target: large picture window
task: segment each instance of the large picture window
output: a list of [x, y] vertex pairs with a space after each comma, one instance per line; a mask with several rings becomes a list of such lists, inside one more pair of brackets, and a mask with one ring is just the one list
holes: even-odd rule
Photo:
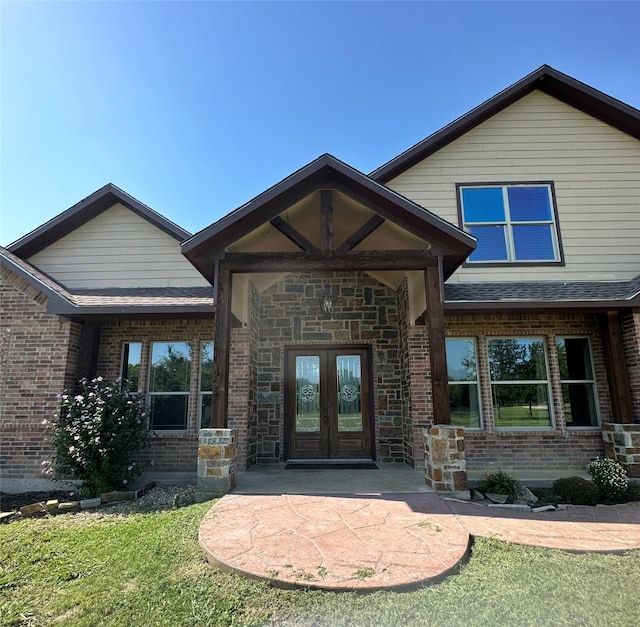
[[149, 375], [149, 384], [150, 430], [185, 430], [187, 426], [191, 373], [192, 351], [192, 343], [184, 342], [152, 342], [151, 347], [151, 359]]
[[214, 346], [212, 341], [205, 341], [201, 343], [200, 358], [199, 397], [199, 408], [198, 412], [199, 424], [199, 428], [211, 428], [212, 424], [212, 398]]
[[521, 184], [515, 185], [459, 186], [459, 198], [464, 229], [478, 238], [477, 248], [469, 259], [469, 263], [490, 262], [552, 262], [560, 260], [559, 244], [551, 184]]
[[503, 338], [488, 340], [488, 349], [494, 420], [496, 428], [530, 428], [551, 426], [551, 417], [550, 396], [544, 339], [540, 338]]
[[598, 417], [594, 376], [590, 349], [588, 339], [584, 337], [566, 337], [557, 339], [557, 351], [559, 364], [565, 419], [567, 427], [594, 427], [598, 425]]
[[446, 338], [447, 369], [448, 373], [450, 410], [451, 414], [451, 424], [458, 426], [477, 429], [481, 428], [481, 419], [477, 365], [475, 340], [466, 338]]

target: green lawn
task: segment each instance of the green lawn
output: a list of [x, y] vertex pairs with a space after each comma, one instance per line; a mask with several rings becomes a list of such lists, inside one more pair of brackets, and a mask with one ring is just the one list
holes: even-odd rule
[[505, 544], [490, 540], [477, 540], [471, 560], [461, 573], [436, 586], [402, 594], [380, 593], [364, 596], [306, 591], [284, 591], [217, 571], [207, 565], [196, 542], [198, 525], [211, 503], [158, 513], [134, 514], [125, 519], [108, 516], [85, 522], [72, 515], [20, 521], [0, 527], [0, 625], [144, 626], [265, 625], [350, 626], [544, 625], [633, 626], [640, 624], [638, 585], [640, 578], [640, 550], [619, 556], [577, 555]]

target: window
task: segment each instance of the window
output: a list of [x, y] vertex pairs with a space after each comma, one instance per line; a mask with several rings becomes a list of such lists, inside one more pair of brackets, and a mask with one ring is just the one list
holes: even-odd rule
[[123, 350], [121, 368], [121, 379], [127, 382], [129, 391], [135, 391], [139, 390], [142, 343], [138, 342], [126, 342], [123, 346]]
[[552, 262], [560, 260], [557, 230], [551, 184], [522, 185], [460, 186], [460, 202], [463, 227], [478, 239], [477, 248], [468, 260], [472, 263], [487, 262]]
[[213, 375], [213, 365], [214, 353], [213, 342], [209, 341], [201, 342], [200, 359], [199, 398], [199, 416], [198, 414], [200, 428], [211, 428], [212, 422], [212, 397]]
[[150, 430], [184, 430], [187, 426], [192, 354], [192, 345], [187, 342], [152, 342], [151, 347], [151, 359], [149, 380]]
[[539, 338], [488, 339], [489, 364], [491, 383], [494, 420], [496, 428], [518, 428], [551, 427], [551, 409], [544, 340]]
[[481, 427], [481, 421], [475, 341], [472, 339], [446, 338], [446, 349], [449, 389], [449, 398], [451, 414], [451, 424], [463, 427], [477, 429]]
[[567, 338], [557, 338], [557, 350], [559, 365], [565, 417], [567, 427], [594, 427], [598, 425], [598, 417], [595, 386], [589, 342], [587, 338]]

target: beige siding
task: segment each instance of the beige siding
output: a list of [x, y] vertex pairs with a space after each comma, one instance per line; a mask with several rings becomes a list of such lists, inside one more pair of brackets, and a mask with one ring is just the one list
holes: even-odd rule
[[30, 262], [66, 286], [73, 288], [203, 286], [209, 285], [180, 252], [180, 243], [173, 238], [122, 205], [117, 204], [30, 258]]
[[455, 183], [554, 181], [561, 235], [566, 265], [561, 267], [462, 268], [449, 281], [606, 280], [625, 280], [640, 274], [640, 142], [633, 138], [541, 92], [535, 91], [391, 181], [390, 187], [453, 223], [458, 224]]

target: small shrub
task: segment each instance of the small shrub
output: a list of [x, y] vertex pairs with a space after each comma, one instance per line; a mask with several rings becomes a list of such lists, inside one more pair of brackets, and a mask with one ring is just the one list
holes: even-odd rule
[[627, 497], [629, 501], [634, 502], [640, 502], [640, 483], [637, 482], [629, 481], [628, 486], [627, 493]]
[[60, 409], [51, 426], [52, 432], [53, 457], [51, 462], [44, 462], [49, 474], [55, 473], [83, 480], [83, 490], [89, 495], [122, 488], [131, 479], [143, 471], [142, 465], [133, 462], [133, 458], [146, 443], [147, 424], [143, 402], [138, 396], [127, 391], [127, 386], [118, 384], [109, 385], [101, 377], [91, 380], [81, 379], [79, 393], [74, 395], [66, 391], [60, 398]]
[[587, 464], [587, 469], [594, 483], [600, 491], [603, 498], [615, 502], [621, 501], [625, 500], [627, 496], [628, 484], [626, 473], [622, 465], [613, 459], [603, 458], [598, 458]]
[[477, 488], [484, 494], [488, 493], [501, 494], [510, 496], [515, 500], [517, 497], [517, 489], [519, 485], [518, 481], [511, 475], [499, 469], [497, 472], [487, 472], [484, 479]]
[[561, 478], [554, 482], [552, 490], [553, 494], [559, 496], [560, 502], [569, 503], [575, 505], [595, 505], [599, 502], [600, 493], [598, 487], [592, 482], [586, 479], [576, 476], [571, 477]]

